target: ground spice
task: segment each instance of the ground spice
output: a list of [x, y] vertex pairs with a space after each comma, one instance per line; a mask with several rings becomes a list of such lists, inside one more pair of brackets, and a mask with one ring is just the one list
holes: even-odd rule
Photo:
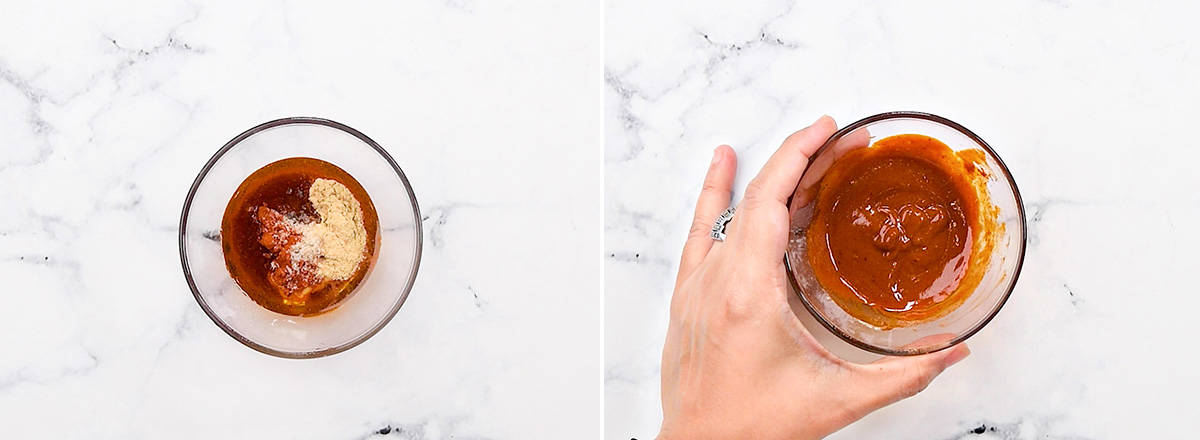
[[349, 279], [357, 270], [359, 265], [366, 257], [367, 240], [361, 206], [347, 187], [333, 180], [317, 178], [308, 189], [309, 202], [315, 210], [320, 220], [311, 221], [311, 217], [295, 218], [287, 216], [265, 206], [260, 206], [257, 211], [259, 222], [263, 226], [260, 243], [278, 256], [271, 261], [269, 279], [286, 292], [287, 302], [301, 304], [307, 301], [310, 292], [322, 289], [331, 281]]
[[315, 263], [319, 277], [329, 280], [346, 280], [357, 270], [358, 266], [366, 257], [367, 237], [363, 222], [363, 212], [359, 203], [347, 187], [333, 180], [327, 179], [316, 179], [309, 189], [309, 200], [321, 218], [319, 222], [304, 225], [300, 228], [301, 238], [292, 251], [294, 258]]

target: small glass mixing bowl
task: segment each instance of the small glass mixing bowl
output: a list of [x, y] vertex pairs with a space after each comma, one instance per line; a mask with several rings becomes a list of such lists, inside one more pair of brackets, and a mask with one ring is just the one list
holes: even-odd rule
[[[314, 358], [338, 353], [358, 345], [382, 329], [400, 309], [412, 288], [420, 263], [422, 247], [421, 217], [415, 195], [404, 173], [385, 149], [359, 131], [337, 122], [319, 118], [293, 117], [266, 122], [241, 133], [219, 149], [200, 171], [184, 201], [179, 230], [179, 247], [184, 275], [196, 301], [217, 326], [238, 341], [260, 352], [286, 358]], [[363, 186], [377, 209], [380, 239], [374, 265], [355, 290], [335, 309], [310, 317], [283, 315], [259, 306], [233, 280], [226, 267], [220, 236], [224, 211], [235, 190], [251, 173], [272, 162], [289, 157], [311, 157], [331, 163], [345, 170]]]
[[[1017, 186], [1004, 163], [992, 148], [978, 136], [964, 127], [943, 117], [921, 112], [889, 112], [868, 117], [841, 128], [812, 156], [810, 163], [789, 203], [790, 223], [789, 243], [784, 261], [792, 286], [807, 309], [823, 326], [842, 339], [859, 348], [883, 355], [916, 355], [942, 350], [965, 340], [983, 328], [1000, 310], [1014, 289], [1023, 262], [1026, 243], [1026, 223], [1023, 205]], [[938, 139], [956, 151], [978, 149], [983, 151], [989, 176], [986, 186], [992, 203], [998, 208], [997, 223], [1000, 227], [987, 270], [980, 283], [958, 307], [937, 319], [888, 329], [880, 328], [855, 318], [836, 304], [815, 277], [809, 263], [805, 235], [812, 219], [814, 195], [824, 175], [835, 161], [850, 150], [871, 147], [880, 139], [899, 134], [920, 134]]]

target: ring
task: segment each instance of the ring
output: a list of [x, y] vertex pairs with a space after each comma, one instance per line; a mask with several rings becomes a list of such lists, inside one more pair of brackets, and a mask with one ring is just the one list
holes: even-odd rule
[[715, 221], [710, 233], [710, 237], [714, 240], [724, 242], [726, 235], [725, 231], [728, 223], [732, 220], [735, 211], [735, 207], [730, 207], [720, 214], [720, 215]]

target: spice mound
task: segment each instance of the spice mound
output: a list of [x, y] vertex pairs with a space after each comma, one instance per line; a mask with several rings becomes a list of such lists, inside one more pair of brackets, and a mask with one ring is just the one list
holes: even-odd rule
[[254, 301], [266, 308], [284, 314], [306, 316], [328, 311], [346, 298], [367, 272], [377, 245], [377, 214], [361, 185], [341, 169], [329, 163], [309, 158], [291, 158], [273, 163], [255, 172], [243, 182], [228, 205], [223, 221], [222, 238], [227, 266], [234, 279]]
[[962, 303], [975, 290], [988, 266], [997, 230], [997, 210], [990, 201], [986, 187], [988, 175], [981, 150], [956, 151], [933, 137], [907, 134], [887, 137], [866, 148], [850, 151], [836, 161], [824, 176], [818, 189], [812, 221], [806, 233], [809, 262], [816, 278], [842, 310], [863, 321], [884, 329], [926, 322], [945, 315]]
[[321, 220], [307, 223], [286, 216], [266, 206], [258, 206], [257, 218], [262, 227], [260, 243], [274, 255], [268, 280], [271, 284], [285, 293], [285, 301], [298, 304], [304, 303], [312, 291], [320, 288], [334, 280], [344, 280], [350, 277], [365, 258], [366, 238], [360, 205], [345, 186], [328, 179], [316, 179], [309, 189], [309, 201], [315, 208]]

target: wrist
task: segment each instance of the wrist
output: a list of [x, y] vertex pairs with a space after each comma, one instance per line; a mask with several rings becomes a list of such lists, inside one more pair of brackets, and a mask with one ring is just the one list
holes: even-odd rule
[[691, 424], [680, 425], [663, 423], [655, 439], [662, 440], [733, 439], [756, 438], [800, 440], [820, 440], [837, 429], [824, 429], [817, 427], [809, 427], [798, 429], [794, 427], [783, 432], [772, 429], [763, 430], [763, 425], [756, 428], [745, 427], [732, 431], [719, 427], [709, 427], [714, 429], [707, 429]]
[[684, 432], [686, 430], [676, 424], [664, 421], [660, 428], [658, 435], [654, 438], [657, 440], [684, 440], [695, 439], [696, 437], [690, 433]]

